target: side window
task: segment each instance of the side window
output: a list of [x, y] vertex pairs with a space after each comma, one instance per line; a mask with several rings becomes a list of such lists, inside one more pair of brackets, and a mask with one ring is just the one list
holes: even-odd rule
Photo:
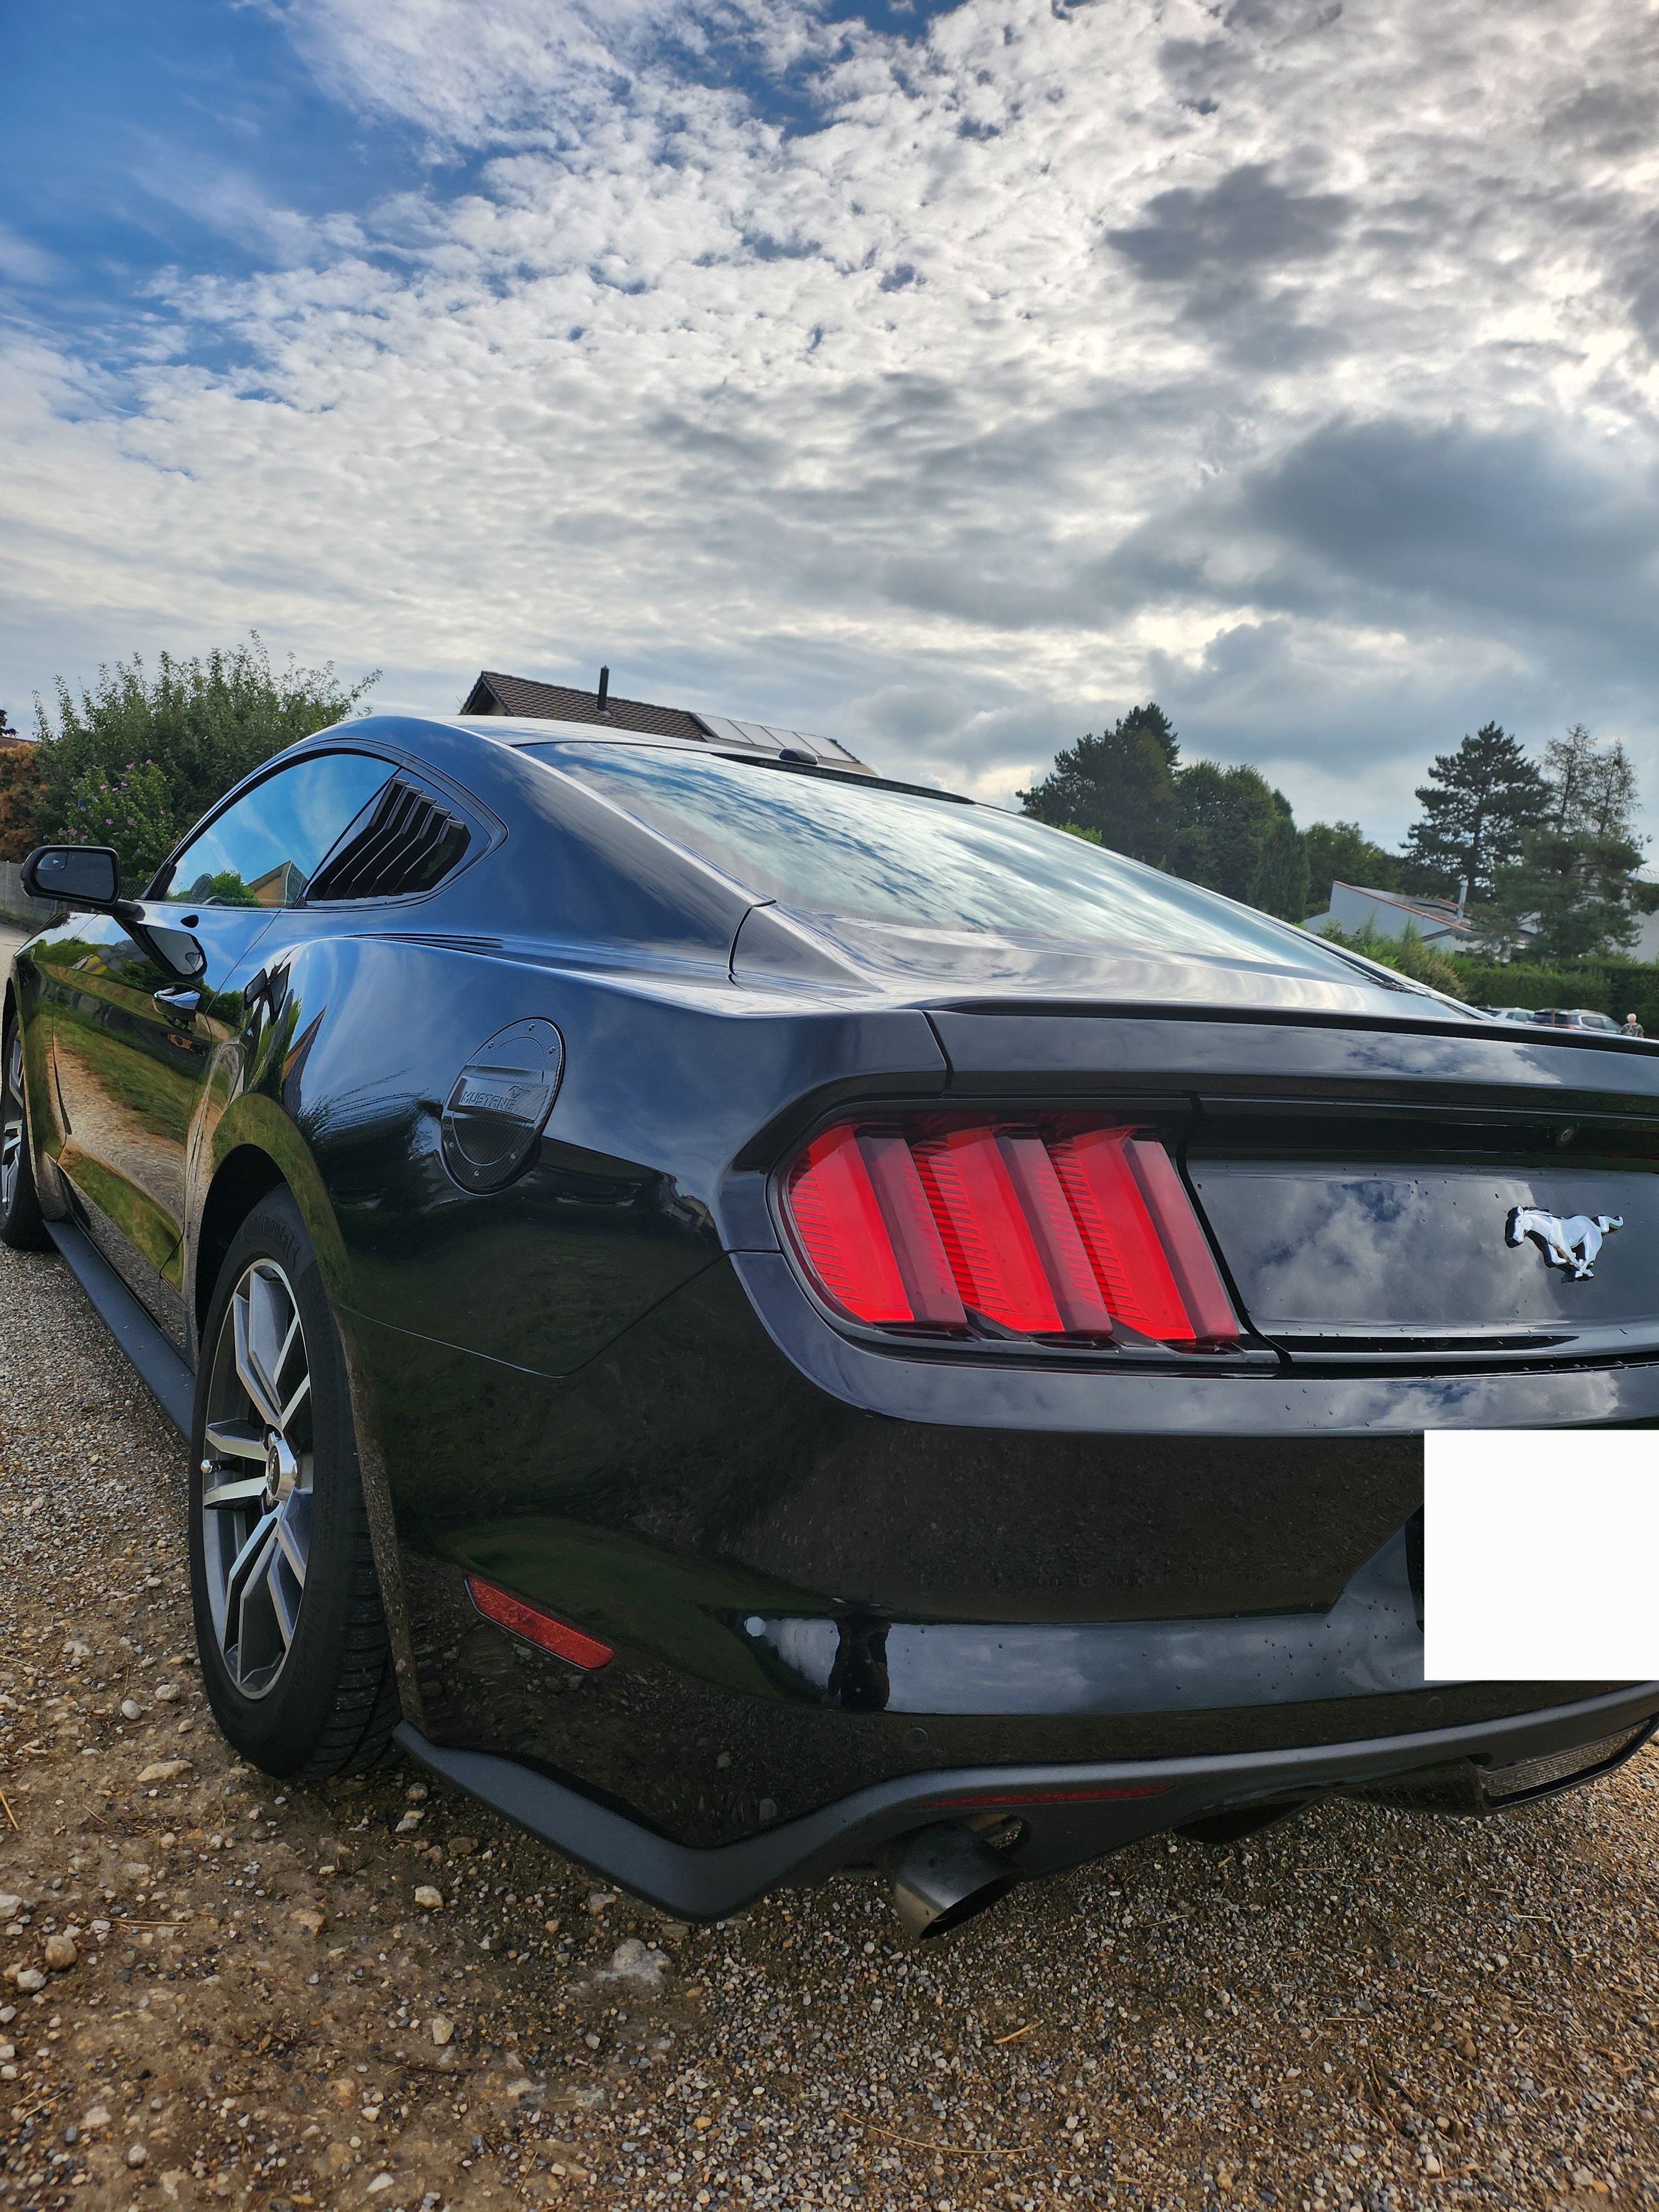
[[303, 897], [319, 863], [393, 775], [390, 763], [365, 755], [340, 751], [311, 756], [268, 777], [215, 819], [179, 852], [161, 896], [170, 902], [277, 908], [295, 905]]

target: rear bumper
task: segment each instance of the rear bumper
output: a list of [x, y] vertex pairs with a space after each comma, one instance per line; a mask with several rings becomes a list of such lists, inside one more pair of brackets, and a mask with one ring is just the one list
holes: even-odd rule
[[[970, 1820], [988, 1812], [1017, 1814], [1025, 1832], [1008, 1856], [1023, 1877], [1046, 1875], [1215, 1814], [1352, 1793], [1449, 1810], [1493, 1810], [1585, 1782], [1622, 1764], [1659, 1725], [1659, 1682], [1650, 1682], [1570, 1705], [1462, 1728], [1264, 1753], [1164, 1760], [939, 1771], [881, 1782], [757, 1836], [708, 1849], [678, 1844], [534, 1769], [492, 1754], [434, 1745], [405, 1723], [397, 1735], [405, 1752], [611, 1882], [684, 1919], [711, 1920], [730, 1914], [775, 1887], [815, 1884], [842, 1868], [866, 1863], [888, 1838], [935, 1821]], [[1483, 1771], [1494, 1784], [1517, 1768], [1515, 1789], [1493, 1788], [1483, 1806], [1478, 1780]], [[1447, 1778], [1472, 1774], [1477, 1785], [1460, 1805]], [[1583, 1765], [1563, 1755], [1593, 1747]], [[1535, 1784], [1526, 1774], [1532, 1762], [1544, 1762]]]

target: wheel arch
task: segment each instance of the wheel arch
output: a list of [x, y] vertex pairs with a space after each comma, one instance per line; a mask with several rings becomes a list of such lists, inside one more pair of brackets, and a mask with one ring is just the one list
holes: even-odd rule
[[193, 1319], [199, 1340], [215, 1287], [237, 1231], [262, 1199], [278, 1188], [288, 1188], [285, 1176], [270, 1155], [251, 1143], [236, 1146], [218, 1165], [205, 1194], [197, 1231]]
[[285, 1188], [295, 1201], [313, 1243], [328, 1295], [337, 1306], [346, 1297], [349, 1265], [332, 1204], [302, 1132], [277, 1103], [259, 1093], [244, 1093], [224, 1112], [211, 1132], [199, 1204], [192, 1208], [190, 1305], [196, 1329], [199, 1334], [227, 1252], [239, 1226], [262, 1198], [278, 1187]]

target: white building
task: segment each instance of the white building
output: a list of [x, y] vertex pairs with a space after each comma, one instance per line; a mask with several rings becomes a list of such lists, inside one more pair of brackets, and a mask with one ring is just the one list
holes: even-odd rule
[[1358, 887], [1338, 881], [1332, 884], [1328, 910], [1306, 919], [1302, 926], [1316, 934], [1330, 924], [1346, 934], [1358, 935], [1368, 928], [1379, 936], [1401, 940], [1411, 927], [1424, 943], [1447, 951], [1474, 945], [1480, 933], [1464, 918], [1458, 902]]

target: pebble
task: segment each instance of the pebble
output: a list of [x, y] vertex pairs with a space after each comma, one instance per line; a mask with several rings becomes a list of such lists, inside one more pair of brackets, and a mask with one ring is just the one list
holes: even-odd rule
[[0, 1918], [9, 1921], [15, 1917], [22, 1907], [23, 1901], [21, 1896], [11, 1893], [0, 1893]]
[[393, 2176], [388, 2172], [384, 2171], [376, 2174], [368, 2185], [366, 2194], [372, 2195], [390, 2188], [393, 2185]]
[[665, 1963], [659, 1955], [653, 1954], [639, 1938], [629, 1937], [620, 1943], [611, 1955], [608, 1967], [597, 1972], [595, 1981], [629, 1980], [646, 1987], [655, 1987], [661, 1982]]
[[27, 1993], [36, 1992], [45, 1988], [46, 1977], [41, 1971], [33, 1968], [17, 1968], [11, 1970], [11, 1977], [19, 1990]]
[[47, 1968], [56, 1971], [65, 1971], [77, 1964], [79, 1954], [76, 1943], [67, 1934], [55, 1933], [46, 1937], [42, 1949]]
[[428, 2021], [428, 2029], [433, 2043], [440, 2046], [447, 2045], [451, 2042], [454, 2033], [454, 2024], [451, 2020], [441, 2015], [435, 2015]]
[[80, 2124], [85, 2129], [96, 2130], [106, 2127], [110, 2124], [111, 2116], [107, 2107], [100, 2104], [96, 2104], [87, 2110]]
[[135, 1722], [142, 1717], [143, 1709], [136, 1699], [130, 1697], [121, 1701], [120, 1711], [124, 1717], [130, 1722]]
[[145, 2163], [148, 2154], [147, 2147], [142, 2142], [135, 2142], [129, 2146], [125, 2154], [125, 2163], [131, 2168], [139, 2167]]
[[182, 1693], [179, 1685], [164, 1682], [157, 1684], [153, 1693], [158, 1703], [172, 1703], [179, 1700]]
[[435, 1911], [442, 1908], [445, 1902], [441, 1891], [433, 1885], [423, 1884], [416, 1887], [413, 1893], [414, 1904], [422, 1909]]
[[415, 1808], [404, 1812], [396, 1825], [394, 1833], [401, 1835], [411, 1832], [419, 1826], [423, 1818], [423, 1813], [420, 1808]]
[[190, 1770], [191, 1761], [181, 1757], [149, 1763], [138, 1773], [137, 1779], [140, 1785], [169, 1783]]

